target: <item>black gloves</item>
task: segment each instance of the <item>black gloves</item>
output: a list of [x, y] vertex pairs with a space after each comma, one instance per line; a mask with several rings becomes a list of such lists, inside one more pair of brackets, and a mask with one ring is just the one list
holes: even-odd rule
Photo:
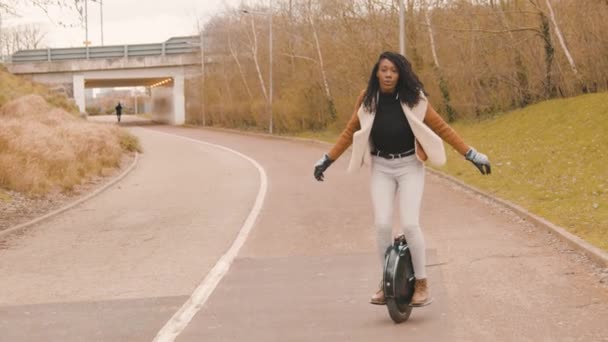
[[480, 171], [484, 175], [491, 174], [491, 168], [490, 163], [486, 155], [482, 153], [478, 152], [473, 148], [471, 147], [467, 153], [465, 154], [465, 158], [473, 163]]
[[324, 180], [324, 176], [323, 174], [328, 167], [333, 163], [333, 159], [332, 161], [327, 154], [323, 154], [325, 155], [315, 164], [314, 171], [314, 176], [317, 180], [318, 181], [322, 181]]

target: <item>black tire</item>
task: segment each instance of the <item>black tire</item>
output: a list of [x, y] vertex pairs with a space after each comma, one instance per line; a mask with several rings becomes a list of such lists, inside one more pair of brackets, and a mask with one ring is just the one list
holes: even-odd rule
[[386, 303], [390, 317], [396, 323], [400, 323], [404, 322], [408, 320], [412, 311], [412, 307], [407, 304], [403, 305], [404, 304], [399, 304], [395, 298], [388, 298]]
[[411, 255], [404, 237], [399, 237], [395, 239], [393, 246], [389, 247], [386, 252], [385, 267], [383, 281], [383, 287], [386, 299], [386, 303], [391, 319], [396, 323], [401, 323], [406, 321], [409, 317], [413, 308], [409, 305], [414, 291], [415, 276], [411, 259]]

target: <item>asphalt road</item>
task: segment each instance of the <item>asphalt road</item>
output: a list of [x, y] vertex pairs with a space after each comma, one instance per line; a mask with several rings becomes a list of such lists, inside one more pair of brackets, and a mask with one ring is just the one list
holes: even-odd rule
[[393, 325], [384, 307], [367, 304], [380, 278], [380, 264], [375, 253], [368, 170], [355, 175], [346, 175], [347, 153], [329, 169], [322, 184], [312, 178], [312, 165], [328, 148], [324, 145], [215, 131], [162, 126], [131, 129], [140, 137], [145, 150], [136, 169], [112, 188], [82, 204], [5, 241], [0, 250], [0, 341], [151, 341], [186, 301], [219, 259], [228, 250], [250, 213], [259, 193], [261, 178], [257, 167], [240, 156], [220, 148], [164, 134], [169, 133], [231, 148], [255, 160], [264, 170], [268, 181], [265, 198], [252, 230], [228, 272], [178, 336], [177, 341], [363, 341], [401, 339], [412, 341], [608, 341], [608, 288], [601, 283], [592, 264], [547, 233], [522, 221], [507, 211], [428, 173], [422, 211], [422, 223], [427, 243], [429, 279], [435, 302], [427, 308], [415, 309], [408, 323]]

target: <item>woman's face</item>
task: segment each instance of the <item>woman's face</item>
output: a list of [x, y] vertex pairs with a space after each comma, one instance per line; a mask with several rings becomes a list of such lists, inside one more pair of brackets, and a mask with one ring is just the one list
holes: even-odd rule
[[385, 93], [390, 93], [394, 91], [396, 87], [399, 77], [399, 73], [397, 67], [388, 59], [385, 58], [380, 61], [378, 70], [376, 75], [379, 81], [380, 86], [380, 90]]

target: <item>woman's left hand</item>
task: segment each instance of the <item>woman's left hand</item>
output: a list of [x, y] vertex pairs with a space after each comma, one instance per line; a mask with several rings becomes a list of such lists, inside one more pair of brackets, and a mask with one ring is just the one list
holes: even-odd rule
[[485, 154], [478, 152], [473, 148], [471, 147], [467, 153], [465, 154], [465, 158], [473, 163], [480, 171], [484, 175], [491, 174], [491, 166], [488, 158]]
[[314, 176], [317, 181], [323, 181], [324, 179], [324, 174], [323, 174], [326, 170], [333, 162], [333, 160], [331, 160], [327, 154], [323, 154], [325, 155], [315, 164], [314, 171]]

